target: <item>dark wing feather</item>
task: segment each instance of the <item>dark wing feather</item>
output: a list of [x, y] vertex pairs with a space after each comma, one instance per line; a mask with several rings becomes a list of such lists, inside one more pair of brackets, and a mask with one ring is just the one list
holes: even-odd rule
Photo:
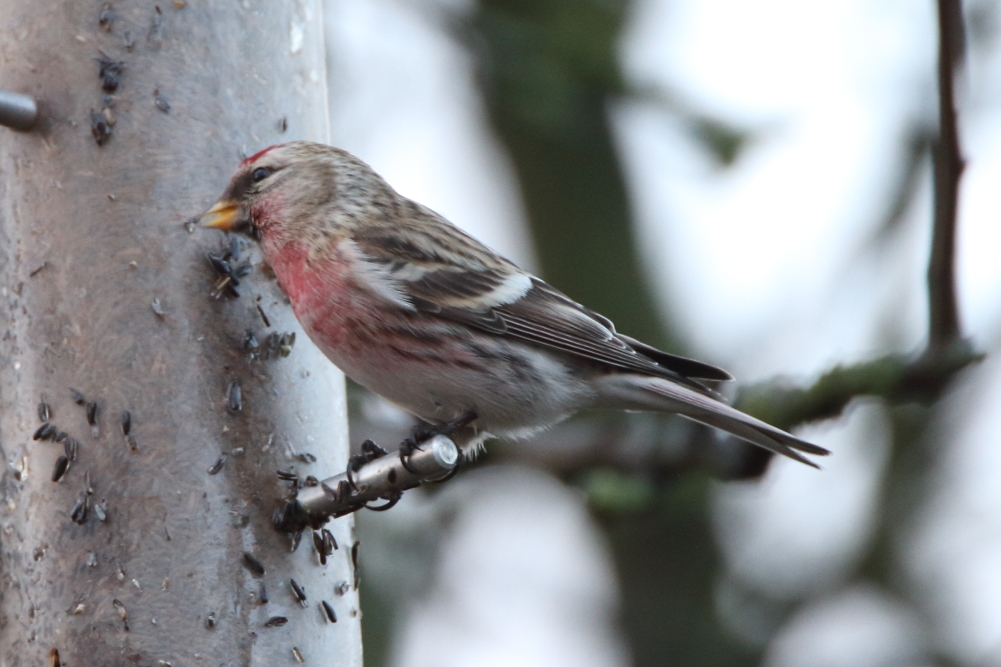
[[659, 365], [674, 371], [687, 377], [715, 381], [730, 381], [734, 379], [732, 375], [725, 370], [706, 363], [667, 353], [623, 334], [617, 336], [639, 353], [647, 357]]
[[[715, 393], [689, 378], [731, 379], [726, 372], [711, 366], [665, 353], [644, 344], [638, 350], [633, 344], [633, 340], [616, 333], [611, 322], [574, 302], [538, 279], [533, 279], [533, 286], [523, 297], [511, 303], [484, 309], [443, 306], [433, 300], [436, 294], [426, 288], [437, 284], [438, 280], [423, 280], [403, 285], [403, 289], [418, 310], [478, 328], [488, 333], [516, 338], [561, 351], [624, 370], [659, 376], [676, 381], [715, 397]], [[693, 371], [692, 375], [686, 374], [685, 370]]]
[[[690, 378], [731, 380], [729, 373], [712, 366], [666, 353], [616, 332], [610, 320], [578, 304], [540, 279], [529, 276], [432, 212], [422, 209], [425, 216], [423, 228], [403, 230], [399, 225], [369, 228], [354, 236], [353, 240], [369, 261], [382, 265], [393, 279], [392, 287], [404, 295], [418, 311], [465, 324], [494, 335], [512, 337], [627, 371], [664, 377], [713, 396], [714, 392]], [[447, 245], [437, 240], [440, 236], [427, 232], [427, 226], [432, 226], [449, 240]], [[500, 297], [510, 285], [520, 285], [520, 289], [510, 289], [511, 299]]]
[[[681, 383], [715, 397], [715, 393], [675, 368], [662, 364], [635, 349], [626, 338], [616, 333], [613, 324], [606, 318], [583, 307], [540, 280], [533, 278], [533, 288], [520, 300], [493, 309], [506, 324], [510, 335], [551, 347], [624, 370], [659, 376]], [[666, 358], [673, 356], [661, 353]]]

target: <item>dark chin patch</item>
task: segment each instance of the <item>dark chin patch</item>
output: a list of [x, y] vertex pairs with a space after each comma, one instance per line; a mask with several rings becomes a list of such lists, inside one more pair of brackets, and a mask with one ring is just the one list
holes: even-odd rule
[[232, 231], [238, 233], [243, 234], [252, 238], [257, 241], [261, 241], [261, 230], [251, 223], [249, 219], [244, 219], [235, 223], [232, 228]]

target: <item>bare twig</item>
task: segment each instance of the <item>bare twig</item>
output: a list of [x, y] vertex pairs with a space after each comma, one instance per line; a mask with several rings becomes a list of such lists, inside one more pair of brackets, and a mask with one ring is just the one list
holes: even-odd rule
[[929, 303], [929, 351], [945, 347], [960, 339], [960, 329], [955, 284], [955, 235], [959, 182], [965, 165], [960, 150], [954, 94], [954, 78], [963, 56], [963, 33], [961, 0], [938, 0], [939, 34], [939, 57], [938, 72], [939, 94], [939, 133], [934, 152], [934, 187], [935, 213], [932, 248], [928, 271]]

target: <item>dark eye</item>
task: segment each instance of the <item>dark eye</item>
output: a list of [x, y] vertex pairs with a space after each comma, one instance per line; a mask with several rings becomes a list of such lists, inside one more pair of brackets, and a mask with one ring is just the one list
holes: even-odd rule
[[258, 183], [262, 181], [266, 178], [271, 175], [271, 171], [268, 168], [261, 167], [254, 170], [252, 174], [252, 179], [254, 183]]

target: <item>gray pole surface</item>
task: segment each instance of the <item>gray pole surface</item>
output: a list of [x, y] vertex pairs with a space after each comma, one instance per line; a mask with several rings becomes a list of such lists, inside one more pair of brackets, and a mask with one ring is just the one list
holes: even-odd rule
[[[293, 554], [288, 536], [274, 531], [270, 517], [289, 486], [275, 476], [278, 468], [324, 479], [344, 470], [348, 454], [343, 378], [306, 339], [255, 248], [244, 242], [234, 266], [253, 265], [232, 296], [210, 297], [218, 277], [205, 256], [226, 246], [222, 234], [183, 225], [217, 200], [241, 156], [292, 139], [328, 140], [321, 3], [254, 0], [136, 2], [0, 0], [0, 89], [26, 93], [39, 101], [39, 122], [30, 134], [0, 128], [0, 553], [0, 667], [55, 664], [53, 652], [67, 665], [272, 665], [305, 664], [361, 665], [360, 615], [352, 561], [352, 521], [349, 516], [327, 524], [340, 547], [321, 565], [309, 534]], [[265, 354], [268, 334], [298, 332], [291, 355]], [[76, 458], [58, 481], [62, 457], [74, 454]], [[125, 409], [131, 416], [130, 442], [121, 428]], [[87, 421], [90, 401], [96, 405], [96, 432]], [[243, 343], [248, 329], [260, 344], [256, 351]], [[296, 599], [292, 579], [305, 591], [305, 606]], [[53, 427], [32, 440], [44, 417]], [[69, 388], [82, 392], [84, 405], [76, 404]]]

